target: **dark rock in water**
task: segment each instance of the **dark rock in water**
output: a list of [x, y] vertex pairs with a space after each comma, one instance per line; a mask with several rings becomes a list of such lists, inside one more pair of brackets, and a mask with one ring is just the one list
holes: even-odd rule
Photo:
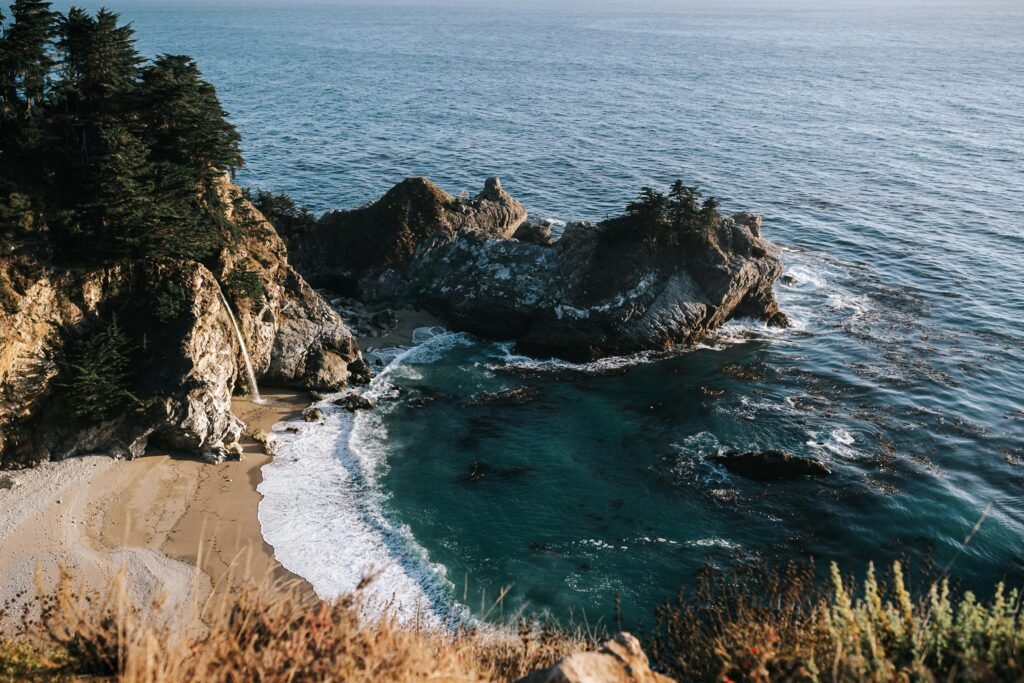
[[373, 402], [360, 394], [351, 393], [343, 397], [334, 401], [334, 404], [347, 410], [353, 413], [360, 410], [372, 410], [376, 407]]
[[311, 407], [305, 410], [303, 415], [305, 422], [323, 422], [323, 414], [321, 409], [317, 407]]
[[466, 478], [467, 481], [480, 481], [491, 472], [493, 468], [488, 464], [477, 461], [470, 466], [470, 471]]
[[790, 274], [784, 274], [779, 278], [780, 283], [790, 286], [794, 285], [798, 283], [798, 279], [794, 276]]
[[698, 388], [699, 393], [703, 396], [711, 398], [719, 398], [723, 396], [728, 392], [724, 389], [707, 385], [703, 385]]
[[723, 465], [730, 471], [746, 478], [758, 481], [767, 481], [804, 476], [821, 476], [830, 475], [831, 471], [822, 463], [814, 459], [797, 457], [780, 449], [758, 452], [733, 452], [723, 455], [713, 456], [713, 460]]
[[727, 376], [737, 379], [751, 381], [763, 381], [767, 379], [767, 375], [765, 366], [761, 364], [749, 364], [745, 365], [735, 364], [726, 364], [719, 367], [720, 371]]
[[460, 479], [460, 482], [466, 483], [471, 482], [477, 482], [486, 478], [501, 479], [505, 480], [520, 477], [529, 473], [529, 469], [521, 466], [513, 466], [508, 468], [498, 469], [489, 464], [478, 461], [474, 461], [470, 467], [468, 474]]
[[529, 549], [532, 553], [543, 554], [552, 554], [556, 552], [555, 548], [552, 544], [543, 542], [535, 542], [530, 542]]
[[665, 349], [694, 342], [734, 317], [753, 317], [778, 326], [788, 323], [776, 304], [772, 285], [782, 273], [782, 262], [774, 246], [761, 238], [760, 218], [750, 213], [721, 216], [692, 229], [681, 230], [636, 213], [598, 224], [572, 223], [552, 246], [547, 244], [542, 229], [523, 227], [527, 211], [492, 178], [479, 196], [461, 201], [421, 177], [403, 181], [377, 202], [355, 211], [328, 213], [315, 229], [292, 237], [291, 255], [308, 276], [326, 285], [342, 283], [364, 300], [422, 309], [441, 317], [451, 328], [493, 339], [515, 339], [525, 351], [585, 361], [603, 356]]
[[539, 397], [541, 393], [539, 389], [534, 387], [521, 387], [511, 390], [495, 392], [488, 392], [475, 395], [472, 399], [472, 404], [486, 406], [513, 406], [524, 405], [534, 401]]

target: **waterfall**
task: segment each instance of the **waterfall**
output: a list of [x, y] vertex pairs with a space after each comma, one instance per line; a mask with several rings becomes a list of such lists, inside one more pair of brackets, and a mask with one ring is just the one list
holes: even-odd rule
[[250, 391], [253, 403], [259, 404], [264, 403], [259, 393], [254, 370], [250, 356], [243, 336], [239, 325], [230, 306], [223, 293], [220, 289], [220, 298], [231, 322], [241, 347], [246, 369]]

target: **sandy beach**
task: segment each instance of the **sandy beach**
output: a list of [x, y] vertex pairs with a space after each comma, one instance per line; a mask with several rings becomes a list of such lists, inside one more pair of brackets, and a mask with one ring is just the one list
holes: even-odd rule
[[[35, 594], [37, 567], [45, 586], [54, 586], [61, 566], [67, 569], [87, 588], [105, 588], [124, 567], [131, 597], [137, 605], [149, 605], [160, 594], [167, 600], [167, 611], [188, 609], [223, 591], [235, 591], [247, 580], [305, 584], [274, 561], [272, 548], [262, 540], [258, 518], [260, 469], [269, 459], [262, 446], [247, 436], [258, 430], [269, 432], [274, 423], [299, 418], [309, 398], [297, 392], [265, 390], [266, 405], [256, 405], [243, 398], [235, 399], [233, 410], [248, 426], [243, 460], [213, 465], [188, 457], [155, 451], [128, 463], [97, 455], [44, 464], [34, 469], [3, 474], [0, 491], [0, 606], [5, 606], [5, 620], [16, 619], [27, 598]], [[301, 589], [313, 596], [308, 583]]]

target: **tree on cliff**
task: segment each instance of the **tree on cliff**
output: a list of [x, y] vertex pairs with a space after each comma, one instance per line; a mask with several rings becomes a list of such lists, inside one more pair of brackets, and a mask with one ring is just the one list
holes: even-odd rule
[[163, 55], [147, 65], [137, 51], [132, 26], [120, 24], [118, 14], [103, 9], [92, 15], [76, 7], [62, 15], [53, 12], [44, 0], [17, 0], [12, 7], [13, 18], [0, 37], [0, 194], [0, 231], [16, 235], [30, 224], [47, 228], [35, 238], [41, 253], [53, 254], [68, 264], [172, 255], [203, 260], [234, 236], [214, 188], [214, 180], [225, 171], [242, 165], [239, 134], [230, 124], [212, 86], [203, 80], [195, 62], [186, 56]]
[[93, 421], [109, 417], [136, 399], [130, 392], [130, 364], [131, 344], [115, 316], [108, 322], [104, 323], [100, 329], [80, 342], [77, 349], [72, 353], [67, 375], [69, 379], [62, 387], [74, 398], [71, 402], [73, 412], [76, 417]]
[[3, 94], [6, 104], [13, 106], [17, 103], [22, 105], [26, 114], [31, 114], [43, 102], [50, 73], [55, 64], [52, 54], [52, 40], [56, 33], [56, 13], [51, 11], [49, 2], [42, 0], [16, 0], [11, 7], [12, 23], [3, 34], [3, 81], [7, 92]]
[[213, 86], [202, 80], [196, 63], [189, 57], [177, 55], [160, 55], [154, 63], [143, 69], [138, 98], [142, 105], [141, 112], [154, 162], [181, 171], [191, 171], [196, 179], [206, 178], [217, 169], [231, 169], [242, 165], [239, 134], [227, 120]]
[[147, 158], [148, 150], [140, 140], [124, 128], [117, 127], [102, 130], [99, 135], [100, 154], [91, 166], [93, 173], [90, 184], [91, 198], [82, 205], [79, 211], [80, 229], [100, 256], [137, 258], [151, 251], [151, 243], [159, 223], [152, 195], [152, 167]]
[[61, 59], [61, 79], [57, 93], [61, 106], [56, 109], [76, 118], [76, 122], [84, 127], [99, 125], [107, 122], [103, 118], [124, 118], [144, 60], [135, 49], [134, 32], [130, 25], [118, 26], [119, 15], [102, 8], [94, 18], [80, 8], [73, 8], [59, 21], [59, 39], [57, 45]]
[[700, 189], [696, 186], [687, 186], [680, 180], [676, 180], [666, 195], [650, 187], [642, 188], [636, 199], [627, 205], [625, 213], [604, 223], [604, 235], [611, 244], [640, 238], [651, 248], [667, 247], [674, 248], [683, 247], [692, 241], [701, 239], [701, 235], [717, 223], [719, 203], [714, 197], [708, 197], [702, 204]]

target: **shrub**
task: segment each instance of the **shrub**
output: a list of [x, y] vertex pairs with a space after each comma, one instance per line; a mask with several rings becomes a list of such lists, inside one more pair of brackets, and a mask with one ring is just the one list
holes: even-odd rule
[[250, 270], [247, 265], [243, 263], [235, 267], [227, 277], [226, 284], [236, 301], [242, 296], [258, 304], [263, 302], [264, 296], [263, 283], [258, 274]]
[[92, 334], [80, 342], [71, 354], [67, 369], [69, 379], [62, 385], [69, 396], [74, 416], [86, 420], [99, 420], [109, 417], [135, 400], [129, 390], [131, 373], [130, 368], [131, 346], [115, 315]]

